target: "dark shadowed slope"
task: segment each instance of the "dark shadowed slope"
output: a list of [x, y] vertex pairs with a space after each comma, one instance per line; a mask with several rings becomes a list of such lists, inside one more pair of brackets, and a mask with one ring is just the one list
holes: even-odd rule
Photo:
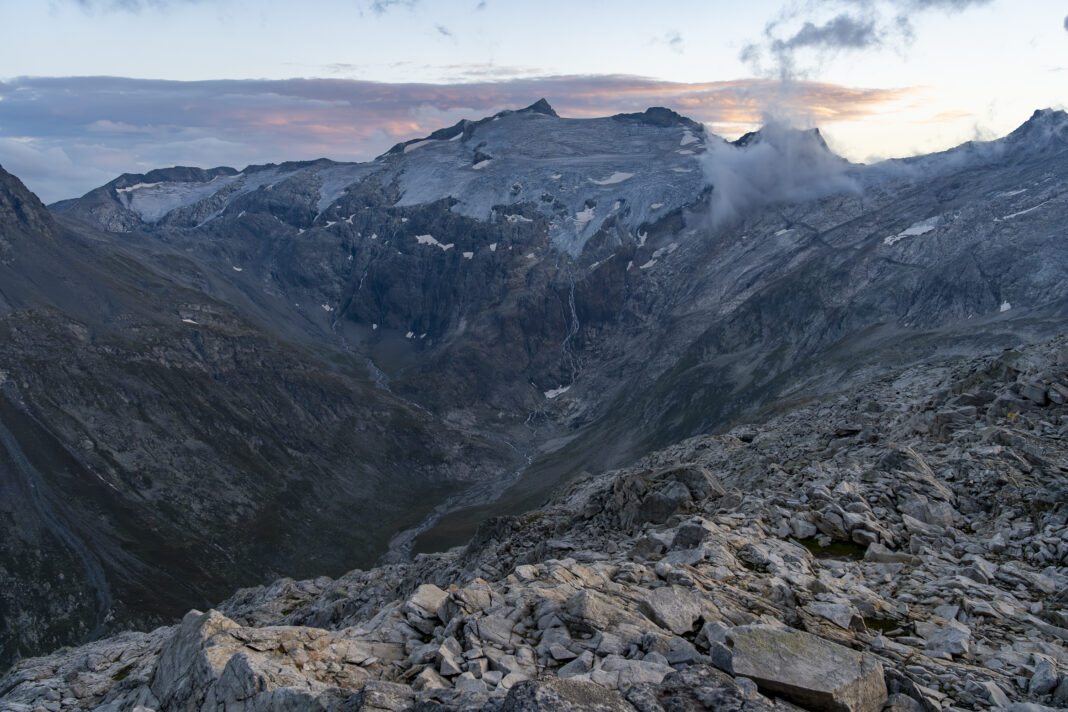
[[279, 572], [309, 574], [371, 563], [396, 528], [412, 522], [462, 481], [509, 468], [512, 456], [497, 445], [445, 424], [374, 385], [359, 365], [340, 364], [285, 342], [218, 301], [179, 284], [144, 264], [117, 237], [56, 221], [14, 177], [0, 171], [0, 276], [5, 310], [0, 320], [0, 599], [4, 660], [80, 640], [108, 626], [164, 620], [214, 599], [238, 585], [258, 582]]

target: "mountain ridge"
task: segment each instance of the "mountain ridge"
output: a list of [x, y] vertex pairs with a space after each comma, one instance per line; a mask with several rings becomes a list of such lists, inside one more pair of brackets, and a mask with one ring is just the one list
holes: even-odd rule
[[[179, 560], [137, 549], [148, 568], [181, 578], [188, 587], [165, 607], [151, 597], [151, 576], [140, 577], [141, 594], [115, 590], [124, 568], [110, 568], [118, 625], [151, 625], [265, 575], [340, 571], [384, 556], [392, 562], [466, 541], [486, 517], [529, 510], [583, 471], [602, 472], [693, 435], [714, 431], [891, 369], [1033, 341], [1064, 326], [1068, 257], [1063, 239], [1065, 164], [1054, 151], [1022, 151], [1000, 162], [993, 150], [975, 164], [935, 157], [901, 171], [834, 164], [836, 180], [819, 192], [765, 195], [722, 220], [720, 199], [777, 167], [776, 153], [729, 146], [660, 111], [642, 118], [567, 119], [514, 111], [443, 138], [418, 141], [369, 165], [318, 161], [216, 171], [130, 175], [57, 208], [55, 246], [37, 245], [32, 259], [3, 286], [20, 285], [0, 316], [9, 440], [0, 475], [25, 483], [16, 454], [54, 453], [34, 466], [42, 475], [76, 488], [93, 483], [95, 513], [136, 503], [158, 531], [191, 530], [212, 556], [201, 562], [183, 533]], [[21, 650], [42, 651], [59, 639], [37, 635], [56, 600], [43, 593], [23, 594], [41, 581], [15, 557], [6, 569], [27, 615]], [[53, 497], [91, 550], [117, 561], [134, 538], [75, 504]], [[39, 519], [26, 525], [77, 573], [77, 553]], [[82, 592], [87, 627], [70, 627], [76, 638], [97, 625], [92, 592], [79, 572], [68, 581]], [[382, 517], [374, 530], [353, 531], [351, 511]], [[144, 185], [146, 175], [209, 179]], [[717, 176], [704, 169], [726, 158], [733, 172]]]

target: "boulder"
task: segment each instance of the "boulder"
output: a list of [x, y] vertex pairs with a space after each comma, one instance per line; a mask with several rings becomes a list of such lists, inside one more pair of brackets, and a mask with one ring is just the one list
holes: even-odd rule
[[712, 710], [756, 712], [796, 712], [797, 708], [772, 701], [760, 694], [753, 683], [745, 678], [734, 679], [729, 675], [708, 665], [694, 665], [667, 675], [659, 685], [637, 683], [623, 690], [623, 695], [636, 709], [644, 711], [677, 710], [681, 711]]
[[510, 689], [501, 708], [501, 712], [634, 712], [634, 708], [621, 697], [618, 693], [591, 682], [568, 679], [550, 679], [544, 680], [519, 682]]
[[658, 625], [678, 635], [682, 635], [691, 632], [695, 623], [701, 617], [702, 607], [700, 599], [688, 590], [677, 586], [666, 586], [653, 590], [640, 604], [639, 610]]
[[937, 653], [947, 653], [951, 655], [963, 655], [968, 653], [970, 649], [971, 631], [967, 626], [955, 620], [948, 620], [941, 624], [930, 622], [917, 624], [916, 629], [918, 634], [926, 640], [926, 650]]
[[652, 492], [644, 497], [640, 504], [634, 521], [639, 524], [646, 523], [661, 524], [665, 522], [691, 499], [689, 490], [682, 484], [678, 482], [672, 482], [661, 490]]
[[1039, 658], [1036, 662], [1035, 671], [1030, 680], [1028, 687], [1028, 693], [1035, 696], [1044, 696], [1051, 692], [1057, 687], [1059, 678], [1058, 671], [1054, 665], [1050, 660], [1043, 658]]
[[361, 712], [399, 712], [407, 708], [411, 705], [415, 692], [408, 686], [391, 682], [376, 680], [369, 680], [351, 699], [344, 709], [352, 709]]
[[804, 632], [767, 625], [747, 625], [734, 628], [727, 632], [725, 644], [717, 648], [713, 659], [717, 666], [736, 677], [742, 676], [752, 679], [764, 694], [775, 695], [806, 708], [824, 710], [828, 712], [878, 712], [886, 701], [887, 695], [882, 666], [876, 659]]
[[728, 493], [719, 480], [704, 467], [699, 465], [675, 468], [659, 472], [657, 476], [666, 479], [671, 479], [684, 485], [690, 493], [694, 500], [713, 499], [723, 496]]
[[607, 596], [594, 590], [584, 589], [567, 600], [561, 613], [561, 617], [570, 624], [588, 632], [602, 632], [622, 627], [636, 631], [648, 628], [650, 622], [623, 607], [622, 599]]
[[922, 558], [903, 552], [899, 552], [893, 551], [877, 543], [872, 543], [866, 550], [864, 556], [864, 561], [875, 563], [899, 563], [911, 566], [919, 566], [922, 562]]
[[439, 609], [448, 597], [448, 593], [433, 584], [423, 584], [418, 587], [409, 600], [413, 604], [423, 611], [428, 615], [436, 615]]

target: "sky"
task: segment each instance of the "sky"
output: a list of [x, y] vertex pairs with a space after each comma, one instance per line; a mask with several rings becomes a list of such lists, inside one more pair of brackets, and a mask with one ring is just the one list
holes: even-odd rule
[[1004, 136], [1039, 108], [1068, 106], [1068, 4], [1060, 0], [603, 0], [99, 0], [0, 0], [0, 163], [47, 201], [77, 196], [120, 175], [171, 165], [232, 166], [305, 159], [370, 160], [393, 145], [465, 118], [474, 119], [546, 98], [562, 117], [586, 118], [667, 105], [731, 139], [772, 119], [803, 127], [819, 126], [831, 147], [851, 160], [865, 162], [944, 149], [969, 140]]

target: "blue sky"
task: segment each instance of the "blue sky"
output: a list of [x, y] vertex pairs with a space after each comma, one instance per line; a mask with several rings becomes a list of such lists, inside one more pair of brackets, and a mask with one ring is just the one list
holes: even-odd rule
[[647, 1], [309, 0], [299, 3], [270, 0], [0, 0], [0, 162], [48, 200], [77, 195], [124, 172], [139, 172], [164, 165], [233, 165], [320, 157], [366, 161], [395, 143], [453, 122], [531, 103], [544, 95], [563, 116], [586, 117], [667, 105], [708, 124], [728, 137], [752, 128], [771, 115], [822, 128], [833, 148], [856, 161], [942, 149], [971, 138], [1001, 136], [1026, 119], [1034, 109], [1068, 104], [1068, 6], [1058, 0], [675, 0]]

